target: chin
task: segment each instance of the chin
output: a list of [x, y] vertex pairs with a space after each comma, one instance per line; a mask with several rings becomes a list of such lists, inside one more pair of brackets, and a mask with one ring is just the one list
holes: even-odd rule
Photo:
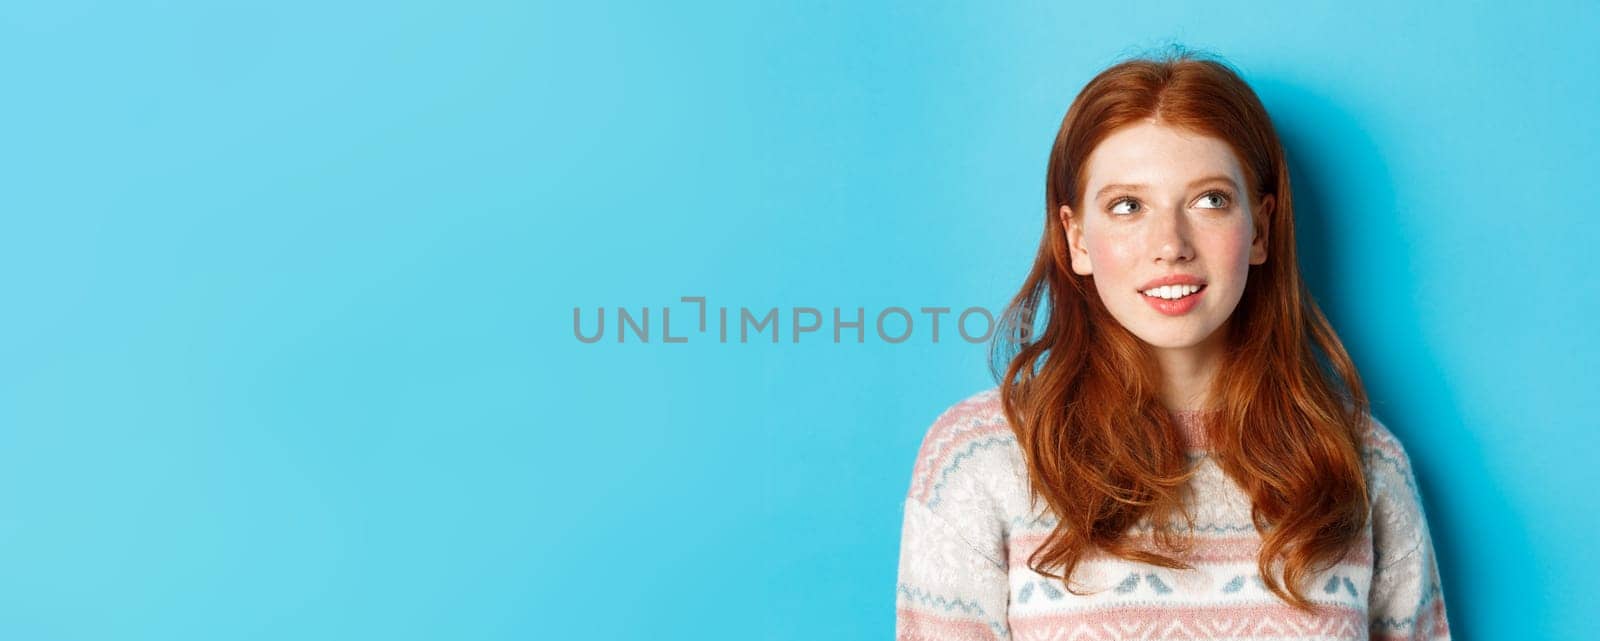
[[1135, 333], [1141, 340], [1155, 348], [1176, 350], [1197, 348], [1202, 347], [1216, 338], [1218, 327], [1213, 327], [1202, 331], [1193, 329], [1175, 332], [1161, 332]]
[[1200, 346], [1203, 342], [1198, 338], [1174, 339], [1151, 340], [1142, 338], [1146, 343], [1155, 348], [1162, 349], [1188, 349]]

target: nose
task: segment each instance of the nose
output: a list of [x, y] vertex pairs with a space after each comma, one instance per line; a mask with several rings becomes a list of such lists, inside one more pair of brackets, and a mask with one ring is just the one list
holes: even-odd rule
[[1169, 212], [1165, 215], [1158, 215], [1147, 218], [1150, 223], [1149, 235], [1150, 246], [1154, 248], [1154, 258], [1159, 262], [1170, 264], [1185, 262], [1193, 259], [1194, 250], [1189, 223], [1184, 213], [1180, 210]]

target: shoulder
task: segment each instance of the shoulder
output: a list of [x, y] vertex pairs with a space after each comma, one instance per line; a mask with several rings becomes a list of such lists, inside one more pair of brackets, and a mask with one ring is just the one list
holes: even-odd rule
[[1002, 408], [998, 387], [990, 387], [967, 396], [943, 409], [926, 430], [916, 456], [908, 498], [936, 508], [953, 492], [968, 493], [985, 491], [984, 483], [993, 475], [1003, 472], [995, 468], [1016, 442]]
[[1004, 567], [1006, 531], [1016, 508], [1024, 499], [1016, 440], [1004, 415], [998, 388], [990, 388], [969, 395], [941, 411], [925, 432], [918, 450], [905, 506], [908, 517], [919, 514], [947, 529], [985, 557]]
[[1368, 412], [1361, 434], [1362, 456], [1368, 480], [1408, 486], [1411, 491], [1415, 491], [1415, 482], [1409, 453], [1399, 438], [1377, 417]]
[[940, 412], [929, 428], [927, 438], [953, 436], [972, 432], [997, 423], [1004, 423], [1005, 419], [998, 386], [994, 386], [973, 393], [948, 406]]
[[1408, 451], [1402, 442], [1382, 421], [1369, 414], [1366, 428], [1362, 436], [1362, 454], [1369, 494], [1371, 499], [1373, 537], [1377, 555], [1373, 562], [1380, 565], [1402, 558], [1417, 547], [1427, 535], [1427, 527], [1420, 490]]

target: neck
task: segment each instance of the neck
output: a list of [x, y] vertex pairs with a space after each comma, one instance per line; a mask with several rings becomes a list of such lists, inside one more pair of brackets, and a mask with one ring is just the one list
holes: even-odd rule
[[1225, 324], [1206, 339], [1197, 345], [1179, 348], [1154, 348], [1155, 356], [1163, 376], [1161, 394], [1161, 402], [1173, 411], [1201, 411], [1209, 408], [1211, 383], [1220, 367], [1224, 352], [1223, 338], [1227, 325]]

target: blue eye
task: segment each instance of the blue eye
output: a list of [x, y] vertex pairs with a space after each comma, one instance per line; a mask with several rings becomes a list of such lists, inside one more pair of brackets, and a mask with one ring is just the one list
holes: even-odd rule
[[[1214, 199], [1214, 205], [1201, 205], [1201, 208], [1210, 209], [1226, 209], [1232, 204], [1232, 198], [1229, 192], [1218, 190], [1214, 190], [1202, 195], [1198, 202], [1204, 203], [1209, 199]], [[1135, 213], [1140, 205], [1138, 201], [1130, 197], [1122, 197], [1110, 202], [1109, 211], [1113, 214], [1130, 214]], [[1124, 211], [1118, 209], [1125, 204], [1132, 208]]]
[[1205, 207], [1208, 208], [1216, 208], [1218, 209], [1225, 208], [1230, 204], [1231, 200], [1226, 193], [1219, 191], [1212, 191], [1201, 196], [1201, 202], [1204, 202], [1208, 198], [1215, 198], [1220, 202], [1214, 207]]

